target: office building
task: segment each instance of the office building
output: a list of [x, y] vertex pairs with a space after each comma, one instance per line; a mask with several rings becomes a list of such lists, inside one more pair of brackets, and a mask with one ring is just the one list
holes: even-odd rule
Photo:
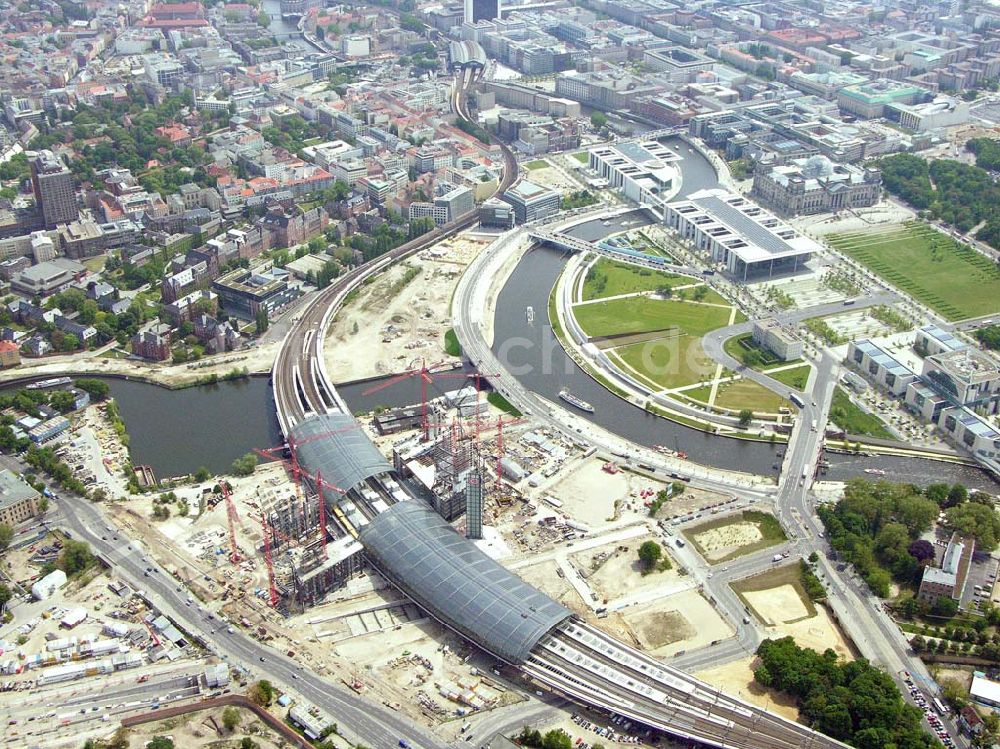
[[589, 167], [612, 187], [621, 191], [625, 197], [639, 204], [656, 207], [662, 214], [667, 199], [674, 193], [679, 182], [679, 174], [675, 163], [680, 161], [680, 156], [665, 145], [654, 141], [645, 141], [640, 143], [623, 143], [616, 145], [599, 146], [589, 151]]
[[464, 0], [464, 18], [465, 22], [474, 23], [485, 20], [493, 20], [501, 18], [500, 0]]
[[473, 192], [469, 187], [459, 186], [448, 190], [435, 198], [434, 205], [443, 209], [447, 223], [452, 222], [474, 210], [476, 206]]
[[42, 150], [31, 160], [30, 165], [32, 185], [36, 203], [46, 229], [52, 229], [58, 224], [74, 221], [79, 217], [79, 211], [73, 177], [70, 171], [57, 156], [48, 150]]
[[768, 169], [759, 167], [755, 172], [751, 197], [779, 214], [786, 216], [805, 215], [868, 207], [877, 203], [881, 195], [881, 173], [878, 169], [836, 164], [826, 157], [818, 154], [808, 158], [793, 159], [788, 163]]
[[1000, 367], [995, 359], [988, 354], [973, 348], [967, 348], [930, 355], [924, 359], [921, 376], [925, 383], [956, 405], [966, 406], [984, 414], [997, 414], [1000, 403]]
[[527, 180], [523, 180], [503, 193], [503, 199], [513, 206], [516, 223], [522, 224], [540, 219], [557, 213], [560, 208], [561, 196], [558, 191], [540, 186]]
[[466, 536], [470, 539], [483, 539], [483, 532], [484, 491], [483, 482], [484, 478], [482, 470], [471, 470], [465, 477], [466, 515]]
[[801, 338], [790, 329], [782, 326], [777, 319], [772, 318], [753, 321], [752, 340], [759, 346], [766, 349], [783, 361], [790, 361], [801, 358], [803, 353], [803, 344]]
[[242, 319], [253, 320], [259, 311], [264, 311], [270, 316], [274, 310], [290, 302], [300, 295], [300, 290], [289, 286], [289, 273], [282, 269], [272, 267], [251, 270], [239, 268], [228, 273], [213, 281], [212, 288], [218, 296], [220, 308], [228, 314]]
[[483, 202], [479, 210], [479, 219], [481, 227], [494, 228], [498, 228], [507, 230], [513, 228], [515, 224], [515, 219], [513, 207], [509, 204], [501, 200], [490, 198]]
[[22, 522], [36, 515], [38, 511], [39, 493], [11, 471], [7, 469], [0, 469], [0, 523], [13, 527]]
[[770, 278], [777, 274], [798, 272], [820, 247], [815, 241], [799, 233], [795, 229], [744, 197], [718, 188], [695, 191], [685, 200], [666, 204], [666, 223], [694, 246], [695, 250], [707, 253], [713, 263], [720, 265], [734, 278], [744, 281], [765, 277]]
[[918, 379], [917, 374], [904, 364], [873, 342], [867, 339], [849, 342], [847, 360], [855, 366], [862, 375], [892, 394], [898, 396], [906, 392], [907, 387]]

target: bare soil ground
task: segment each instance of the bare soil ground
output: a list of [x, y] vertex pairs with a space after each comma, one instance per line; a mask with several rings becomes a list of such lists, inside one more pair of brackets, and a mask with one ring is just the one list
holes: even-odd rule
[[798, 720], [798, 711], [793, 698], [775, 690], [766, 690], [754, 682], [753, 669], [756, 665], [756, 656], [743, 659], [712, 667], [695, 673], [694, 676], [730, 694], [757, 706], [765, 708], [792, 720]]
[[[733, 631], [699, 592], [691, 590], [665, 597], [652, 604], [629, 608], [622, 615], [638, 642], [656, 657], [668, 657], [684, 650], [706, 646], [712, 642], [730, 637]], [[666, 629], [667, 625], [681, 629], [681, 637], [675, 637]]]
[[586, 616], [591, 614], [591, 610], [584, 602], [574, 587], [557, 573], [558, 563], [554, 560], [548, 560], [531, 566], [518, 569], [516, 574], [529, 583], [579, 615]]
[[[486, 237], [478, 240], [463, 236], [450, 238], [419, 254], [410, 260], [396, 265], [361, 288], [359, 293], [342, 308], [333, 321], [324, 348], [326, 368], [336, 383], [407, 370], [425, 360], [429, 364], [448, 358], [444, 350], [444, 336], [451, 326], [450, 301], [455, 285], [468, 264], [487, 244]], [[413, 277], [411, 268], [420, 268], [419, 274]]]
[[[127, 731], [129, 749], [143, 749], [154, 736], [172, 736], [175, 748], [196, 749], [237, 746], [243, 737], [250, 737], [260, 749], [278, 749], [287, 746], [287, 741], [275, 734], [250, 711], [237, 708], [242, 719], [232, 733], [228, 731], [222, 725], [222, 709], [200, 711], [134, 727]], [[350, 745], [340, 740], [338, 747]]]
[[698, 534], [694, 537], [705, 553], [707, 561], [714, 562], [723, 559], [742, 547], [751, 545], [762, 540], [763, 536], [757, 525], [748, 521], [739, 521], [732, 524], [707, 530]]
[[[638, 556], [638, 548], [647, 540], [661, 541], [657, 536], [647, 535], [619, 543], [591, 549], [573, 556], [572, 560], [599, 598], [606, 599], [618, 598], [646, 590], [661, 587], [676, 582], [679, 577], [676, 563], [671, 561], [672, 569], [663, 571], [655, 571], [643, 576]], [[669, 550], [664, 546], [664, 553], [669, 559]]]

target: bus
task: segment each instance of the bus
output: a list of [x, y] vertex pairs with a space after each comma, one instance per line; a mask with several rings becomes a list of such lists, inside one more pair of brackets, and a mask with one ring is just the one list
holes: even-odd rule
[[804, 408], [804, 402], [796, 393], [792, 392], [789, 395], [789, 399], [797, 406], [800, 408]]
[[949, 712], [946, 707], [943, 703], [937, 696], [932, 699], [932, 705], [934, 709], [939, 715], [944, 716]]

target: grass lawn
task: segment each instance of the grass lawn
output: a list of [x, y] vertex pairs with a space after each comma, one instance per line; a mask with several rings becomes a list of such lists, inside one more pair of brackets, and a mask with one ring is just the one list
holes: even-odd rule
[[495, 407], [516, 418], [522, 415], [520, 411], [514, 406], [502, 395], [495, 391], [490, 391], [487, 396], [487, 401]]
[[952, 321], [1000, 311], [1000, 267], [968, 246], [957, 242], [922, 224], [912, 222], [896, 230], [871, 231], [830, 235], [829, 240], [832, 246], [854, 258], [885, 279]]
[[444, 348], [446, 353], [450, 356], [456, 357], [461, 356], [462, 349], [454, 329], [449, 329], [444, 336]]
[[628, 367], [662, 388], [673, 388], [694, 383], [713, 376], [716, 368], [715, 363], [703, 351], [699, 336], [682, 335], [672, 338], [634, 344], [618, 348], [614, 351]]
[[802, 391], [806, 386], [811, 368], [809, 364], [779, 371], [771, 372], [765, 372], [768, 376], [794, 389]]
[[850, 400], [847, 393], [840, 387], [835, 387], [829, 417], [838, 427], [851, 434], [864, 435], [886, 439], [894, 439], [893, 435], [888, 431], [880, 419], [857, 406]]
[[689, 284], [694, 280], [688, 277], [660, 272], [623, 263], [605, 258], [601, 258], [589, 269], [584, 283], [582, 298], [586, 301], [624, 294], [655, 290], [664, 286], [675, 287]]
[[751, 368], [763, 372], [766, 368], [786, 364], [791, 364], [805, 361], [801, 359], [784, 362], [779, 359], [770, 351], [752, 342], [752, 333], [746, 333], [741, 335], [732, 337], [725, 341], [723, 348], [726, 353], [740, 361], [745, 363], [744, 356], [750, 351], [756, 351], [760, 354], [762, 363], [758, 365], [752, 365]]
[[758, 620], [774, 625], [770, 622], [751, 606], [743, 594], [749, 592], [756, 592], [773, 589], [786, 585], [792, 585], [802, 602], [810, 617], [816, 616], [816, 608], [802, 584], [802, 572], [799, 563], [776, 566], [760, 574], [731, 583], [731, 587], [740, 599], [749, 609], [753, 610]]
[[700, 544], [698, 538], [711, 531], [720, 530], [739, 524], [752, 523], [761, 533], [761, 539], [739, 546], [721, 557], [712, 556], [711, 564], [719, 564], [784, 542], [788, 539], [774, 515], [764, 512], [747, 510], [738, 515], [717, 518], [683, 530], [683, 534], [706, 560], [710, 556]]
[[736, 410], [749, 409], [755, 412], [777, 413], [778, 408], [789, 405], [785, 399], [752, 380], [743, 379], [719, 384], [714, 406]]
[[589, 156], [587, 152], [579, 152], [571, 155], [576, 160], [583, 164], [589, 164]]
[[535, 170], [547, 168], [551, 166], [547, 160], [543, 159], [538, 159], [526, 163], [525, 165], [526, 169], [531, 170]]
[[729, 324], [730, 308], [667, 300], [655, 300], [644, 297], [636, 297], [574, 307], [573, 312], [582, 329], [590, 336], [604, 336], [647, 332], [664, 329], [675, 326], [684, 334], [700, 337], [710, 331]]

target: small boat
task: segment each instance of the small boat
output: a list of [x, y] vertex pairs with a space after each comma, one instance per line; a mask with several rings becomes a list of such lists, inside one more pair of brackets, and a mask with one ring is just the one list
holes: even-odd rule
[[687, 459], [687, 452], [672, 449], [663, 445], [655, 445], [653, 449], [661, 454], [680, 459]]
[[60, 377], [58, 378], [51, 378], [31, 383], [26, 386], [26, 389], [31, 390], [38, 390], [56, 387], [73, 383], [71, 377]]
[[874, 468], [863, 469], [865, 473], [878, 476], [886, 476], [886, 471], [882, 469]]
[[594, 409], [589, 403], [579, 398], [565, 389], [561, 389], [559, 393], [560, 398], [577, 408], [586, 412], [593, 413]]

